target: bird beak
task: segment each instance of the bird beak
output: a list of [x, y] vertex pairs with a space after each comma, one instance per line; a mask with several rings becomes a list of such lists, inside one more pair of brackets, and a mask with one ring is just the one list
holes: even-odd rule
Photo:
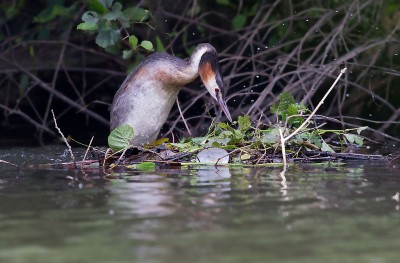
[[224, 100], [222, 97], [222, 95], [219, 91], [216, 95], [218, 104], [219, 104], [222, 110], [226, 116], [230, 123], [231, 122], [232, 124], [232, 119], [230, 113]]
[[219, 89], [215, 89], [215, 97], [222, 110], [226, 116], [230, 123], [231, 122], [232, 124], [232, 119], [229, 111], [225, 101], [223, 98], [222, 93], [221, 91], [225, 89], [225, 86], [222, 80], [221, 76], [219, 72], [215, 72], [215, 81]]

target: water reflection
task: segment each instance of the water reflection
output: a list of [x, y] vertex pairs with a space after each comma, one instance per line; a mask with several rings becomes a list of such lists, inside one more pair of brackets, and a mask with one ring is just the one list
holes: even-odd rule
[[341, 261], [351, 258], [356, 262], [365, 261], [363, 254], [372, 251], [380, 261], [390, 260], [394, 254], [385, 248], [400, 242], [400, 230], [396, 227], [400, 218], [397, 194], [400, 190], [400, 169], [389, 163], [349, 163], [345, 164], [315, 164], [290, 165], [282, 178], [282, 167], [229, 167], [195, 166], [176, 169], [158, 169], [151, 171], [120, 171], [113, 174], [113, 179], [107, 179], [100, 169], [83, 172], [79, 170], [48, 170], [28, 169], [18, 170], [9, 166], [0, 166], [0, 261], [13, 263], [19, 254], [21, 261], [44, 262], [38, 259], [49, 258], [48, 262], [62, 261], [67, 262], [205, 262], [241, 262], [245, 261], [318, 262], [329, 256]]

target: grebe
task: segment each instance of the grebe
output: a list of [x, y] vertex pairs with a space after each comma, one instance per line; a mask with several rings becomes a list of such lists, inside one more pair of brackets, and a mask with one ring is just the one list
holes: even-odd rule
[[112, 104], [110, 118], [111, 123], [110, 128], [112, 130], [123, 124], [128, 124], [134, 128], [134, 135], [130, 143], [135, 146], [141, 146], [156, 140], [160, 130], [165, 122], [182, 86], [186, 85], [196, 79], [199, 75], [203, 83], [210, 94], [218, 103], [230, 122], [232, 122], [231, 116], [222, 95], [224, 85], [219, 71], [218, 56], [215, 48], [206, 42], [198, 45], [189, 59], [190, 60], [183, 60], [166, 53], [155, 53], [149, 56], [134, 69], [127, 77], [116, 93]]

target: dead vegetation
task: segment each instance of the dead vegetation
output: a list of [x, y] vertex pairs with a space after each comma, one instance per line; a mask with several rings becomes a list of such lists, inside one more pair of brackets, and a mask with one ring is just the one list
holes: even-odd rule
[[[201, 42], [209, 42], [218, 48], [224, 78], [227, 88], [227, 103], [233, 116], [248, 114], [255, 125], [268, 125], [276, 121], [270, 111], [270, 106], [277, 101], [280, 93], [289, 91], [299, 101], [313, 109], [343, 67], [349, 68], [344, 77], [337, 84], [337, 89], [326, 102], [320, 113], [338, 120], [342, 129], [367, 124], [376, 136], [397, 137], [400, 119], [399, 60], [399, 11], [389, 9], [397, 3], [391, 1], [377, 0], [357, 1], [306, 1], [276, 0], [272, 1], [241, 1], [237, 4], [226, 5], [196, 1], [182, 1], [181, 5], [173, 1], [154, 1], [148, 8], [152, 14], [152, 25], [155, 30], [141, 24], [134, 27], [135, 34], [154, 41], [158, 37], [167, 51], [186, 58], [192, 47]], [[78, 5], [72, 16], [56, 18], [46, 23], [28, 23], [20, 31], [14, 28], [18, 18], [0, 21], [3, 39], [0, 45], [0, 96], [1, 130], [23, 123], [31, 127], [38, 141], [42, 141], [45, 135], [57, 136], [50, 110], [54, 107], [59, 125], [70, 116], [76, 121], [61, 128], [67, 134], [71, 133], [68, 126], [81, 125], [84, 131], [85, 127], [101, 124], [97, 129], [108, 130], [108, 107], [114, 93], [125, 76], [128, 65], [135, 61], [124, 61], [119, 54], [111, 54], [95, 46], [92, 36], [75, 30], [85, 7]], [[190, 133], [195, 136], [206, 133], [218, 109], [197, 83], [183, 89], [179, 97], [182, 115], [175, 106], [166, 125], [163, 135], [177, 140]], [[38, 37], [45, 29], [49, 37]], [[338, 124], [325, 119], [332, 127]], [[182, 114], [188, 123], [185, 127]]]

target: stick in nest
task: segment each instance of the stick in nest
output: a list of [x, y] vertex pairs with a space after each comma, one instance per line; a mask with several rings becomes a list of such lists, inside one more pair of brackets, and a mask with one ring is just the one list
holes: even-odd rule
[[51, 111], [55, 125], [56, 130], [57, 129], [63, 140], [67, 146], [73, 162], [75, 165], [76, 166], [75, 158], [73, 154], [72, 149], [64, 135], [58, 126], [57, 123], [53, 109]]
[[299, 133], [299, 131], [308, 125], [310, 121], [316, 113], [317, 111], [324, 102], [326, 98], [330, 93], [333, 89], [340, 78], [346, 71], [347, 68], [343, 68], [340, 73], [334, 82], [321, 100], [315, 108], [314, 110], [309, 116], [296, 130], [286, 137], [283, 137], [283, 135], [281, 129], [279, 129], [280, 134], [281, 138], [281, 146], [283, 159], [284, 165], [285, 166], [287, 165], [286, 158], [285, 148], [285, 144], [288, 140], [294, 136]]

